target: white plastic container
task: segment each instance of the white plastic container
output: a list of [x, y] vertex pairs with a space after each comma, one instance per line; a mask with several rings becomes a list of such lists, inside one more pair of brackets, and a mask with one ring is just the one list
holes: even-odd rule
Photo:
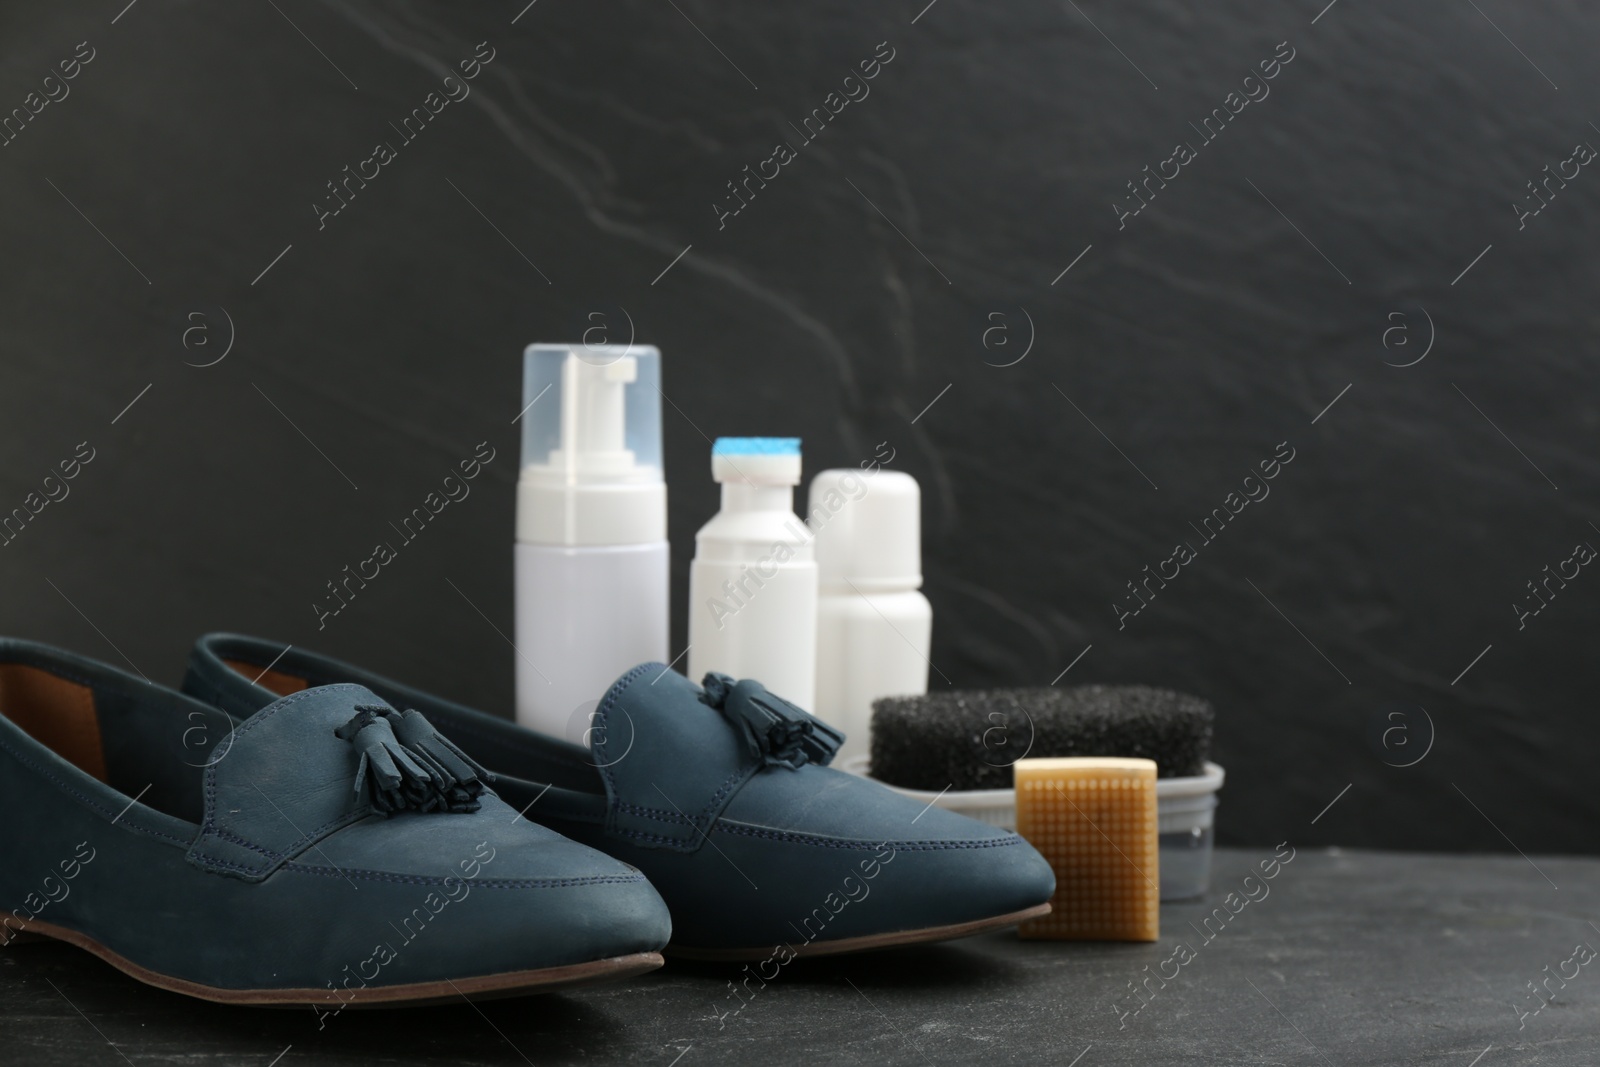
[[721, 488], [721, 510], [696, 534], [696, 555], [690, 570], [688, 675], [697, 681], [709, 670], [759, 681], [772, 692], [809, 711], [814, 695], [818, 585], [810, 531], [793, 512], [793, 487], [799, 483], [801, 471], [800, 441], [795, 438], [718, 438], [712, 449], [712, 475]]
[[666, 534], [666, 490], [661, 467], [660, 354], [652, 345], [531, 345], [525, 350], [521, 469], [518, 483], [515, 558], [516, 715], [519, 723], [537, 731], [576, 740], [588, 728], [587, 713], [617, 676], [641, 662], [669, 660], [669, 550]]
[[855, 469], [830, 469], [817, 474], [811, 481], [807, 522], [814, 534], [819, 588], [815, 714], [847, 735], [839, 759], [869, 752], [872, 702], [880, 697], [923, 694], [927, 691], [933, 608], [920, 590], [920, 489], [911, 474], [880, 469], [871, 474]]
[[[1220, 765], [1207, 761], [1204, 775], [1156, 779], [1161, 901], [1188, 900], [1205, 895], [1209, 887], [1214, 838], [1214, 812], [1219, 802], [1216, 795], [1225, 781], [1225, 771]], [[886, 787], [907, 796], [1006, 829], [1015, 829], [1015, 792], [1011, 789], [933, 792], [905, 789], [883, 783]], [[863, 755], [843, 761], [841, 768], [852, 773], [870, 777], [870, 761]]]

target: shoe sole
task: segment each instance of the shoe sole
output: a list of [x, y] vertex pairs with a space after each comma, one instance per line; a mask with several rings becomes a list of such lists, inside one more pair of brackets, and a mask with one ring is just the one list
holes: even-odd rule
[[328, 987], [246, 990], [213, 987], [158, 973], [128, 960], [84, 934], [37, 919], [28, 925], [28, 931], [16, 934], [10, 943], [49, 939], [64, 942], [90, 952], [127, 975], [148, 985], [207, 1001], [232, 1005], [289, 1008], [310, 1007], [329, 1010], [414, 1006], [504, 998], [626, 978], [657, 969], [665, 964], [660, 952], [645, 952], [556, 967], [517, 971], [432, 982], [362, 988], [349, 1000], [339, 999]]
[[[962, 938], [987, 931], [1009, 927], [1046, 915], [1052, 910], [1049, 902], [1030, 908], [998, 916], [961, 923], [824, 941], [810, 942], [797, 948], [790, 945], [791, 950], [797, 957], [814, 957], [891, 948], [908, 945]], [[773, 955], [776, 946], [769, 945], [753, 948], [734, 948], [730, 949], [702, 948], [669, 944], [664, 951], [674, 958], [711, 961], [743, 961], [767, 959]]]

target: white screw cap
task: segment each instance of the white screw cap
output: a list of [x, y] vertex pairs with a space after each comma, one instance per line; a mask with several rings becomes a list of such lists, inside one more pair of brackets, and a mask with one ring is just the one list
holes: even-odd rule
[[807, 521], [815, 533], [814, 545], [820, 584], [863, 593], [915, 589], [922, 585], [920, 542], [920, 488], [914, 477], [903, 472], [880, 469], [874, 473], [849, 468], [823, 470], [811, 480]]

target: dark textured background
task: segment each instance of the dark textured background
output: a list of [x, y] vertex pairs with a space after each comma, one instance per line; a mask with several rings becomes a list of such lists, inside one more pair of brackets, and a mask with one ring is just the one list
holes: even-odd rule
[[[706, 438], [737, 433], [802, 435], [810, 470], [859, 462], [885, 440], [924, 487], [927, 590], [936, 612], [933, 664], [957, 686], [1047, 684], [1091, 644], [1062, 682], [1145, 681], [1203, 693], [1219, 706], [1218, 759], [1229, 768], [1220, 837], [1238, 843], [1339, 843], [1412, 848], [1596, 851], [1594, 640], [1600, 579], [1583, 574], [1520, 633], [1511, 605], [1531, 578], [1593, 540], [1598, 175], [1583, 172], [1520, 232], [1511, 201], [1583, 139], [1598, 143], [1593, 54], [1600, 13], [1569, 0], [1531, 10], [1504, 0], [1247, 4], [938, 2], [883, 5], [536, 2], [466, 4], [227, 2], [99, 2], [0, 6], [0, 110], [13, 107], [85, 39], [97, 56], [0, 156], [1, 512], [16, 506], [82, 440], [97, 457], [0, 555], [0, 631], [63, 644], [175, 683], [193, 635], [225, 627], [313, 646], [506, 713], [512, 684], [510, 559], [521, 347], [576, 336], [592, 310], [627, 316], [665, 358], [677, 637], [693, 533], [715, 507]], [[312, 602], [484, 439], [499, 451], [485, 475], [319, 634]], [[1285, 439], [1295, 462], [1124, 631], [1110, 604]], [[484, 39], [497, 51], [485, 73], [321, 232], [311, 205]], [[896, 58], [800, 157], [720, 232], [712, 204], [885, 39]], [[1120, 232], [1113, 202], [1284, 41], [1296, 52], [1269, 89]]]

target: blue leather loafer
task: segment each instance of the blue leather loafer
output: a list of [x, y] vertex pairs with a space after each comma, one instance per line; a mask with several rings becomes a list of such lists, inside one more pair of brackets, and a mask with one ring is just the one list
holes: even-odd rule
[[306, 686], [353, 682], [379, 694], [395, 708], [414, 709], [492, 771], [502, 798], [529, 817], [644, 871], [673, 913], [672, 953], [695, 958], [760, 959], [841, 952], [953, 938], [1047, 914], [1055, 880], [1047, 862], [1018, 835], [902, 797], [875, 782], [826, 767], [841, 738], [828, 727], [752, 682], [709, 675], [704, 689], [658, 663], [627, 671], [600, 700], [587, 731], [587, 748], [539, 734], [332, 659], [278, 643], [215, 633], [197, 643], [185, 681], [186, 692], [243, 718]]
[[325, 1019], [345, 1008], [503, 996], [637, 973], [659, 966], [671, 924], [664, 902], [636, 869], [521, 818], [490, 789], [488, 774], [433, 726], [356, 684], [331, 685], [270, 699], [242, 724], [209, 705], [98, 662], [33, 643], [0, 638], [0, 810], [8, 814], [0, 859], [0, 944], [36, 935], [73, 943], [148, 984], [213, 1001], [246, 1005], [314, 1006]]

